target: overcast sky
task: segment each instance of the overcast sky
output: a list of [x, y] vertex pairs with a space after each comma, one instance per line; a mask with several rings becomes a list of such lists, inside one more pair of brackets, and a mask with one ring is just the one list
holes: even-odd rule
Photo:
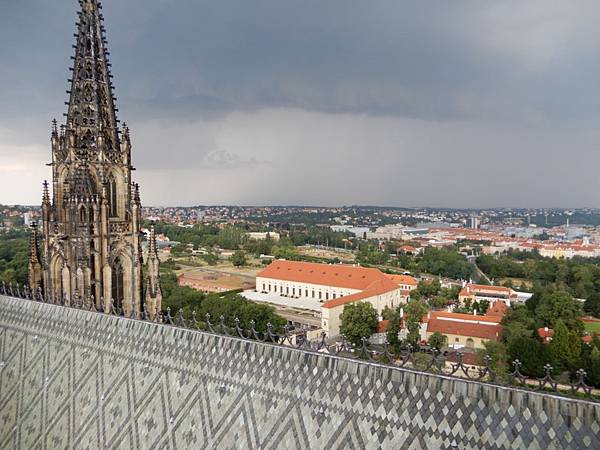
[[[510, 206], [523, 207], [600, 206], [600, 2], [573, 0], [436, 1], [366, 0], [104, 0], [103, 5], [121, 121], [127, 121], [132, 131], [135, 178], [141, 185], [142, 201], [147, 205], [245, 204], [381, 205], [467, 207]], [[63, 117], [77, 6], [76, 0], [0, 0], [0, 203], [40, 203], [42, 179], [48, 178], [50, 120]]]

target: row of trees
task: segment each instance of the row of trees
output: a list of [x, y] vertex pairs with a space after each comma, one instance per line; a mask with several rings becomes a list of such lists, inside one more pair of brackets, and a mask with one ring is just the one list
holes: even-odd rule
[[363, 246], [359, 251], [357, 255], [357, 261], [364, 264], [371, 265], [386, 265], [400, 267], [415, 273], [426, 273], [434, 275], [456, 279], [470, 279], [474, 274], [474, 267], [454, 248], [440, 248], [426, 247], [422, 254], [416, 255], [412, 255], [400, 254], [392, 258], [390, 252], [392, 243], [388, 243], [384, 252], [373, 244]]
[[263, 240], [254, 240], [247, 237], [248, 229], [235, 226], [229, 226], [222, 229], [214, 226], [200, 225], [186, 228], [159, 222], [155, 226], [156, 232], [164, 234], [174, 241], [180, 242], [172, 250], [173, 256], [184, 256], [190, 253], [189, 245], [196, 249], [203, 248], [207, 251], [201, 256], [207, 263], [213, 265], [219, 261], [213, 250], [216, 246], [223, 249], [244, 251], [244, 255], [252, 255], [256, 257], [263, 255], [272, 255], [277, 258], [292, 260], [310, 260], [314, 259], [301, 254], [296, 250], [297, 246], [309, 244], [314, 245], [320, 244], [332, 247], [342, 247], [350, 242], [348, 233], [335, 232], [323, 227], [316, 227], [293, 229], [289, 230], [286, 235], [277, 240], [273, 239], [267, 233], [267, 238]]
[[551, 288], [558, 291], [565, 291], [577, 298], [586, 299], [585, 309], [587, 313], [600, 318], [600, 261], [595, 259], [576, 258], [570, 259], [558, 259], [541, 257], [537, 251], [529, 252], [510, 251], [505, 255], [499, 256], [483, 255], [478, 258], [478, 266], [489, 276], [496, 279], [507, 278], [517, 278], [531, 280], [534, 285], [534, 290], [539, 290], [543, 288]]
[[[388, 341], [391, 346], [397, 349], [404, 343], [399, 340], [400, 324], [404, 323], [408, 331], [406, 342], [415, 345], [419, 343], [420, 339], [419, 331], [421, 319], [428, 313], [428, 305], [422, 300], [412, 300], [402, 307], [404, 317], [401, 317], [401, 308], [390, 309], [386, 309], [383, 314], [383, 319], [390, 321], [386, 332]], [[341, 320], [340, 333], [344, 335], [353, 345], [360, 346], [363, 338], [369, 338], [376, 333], [379, 321], [379, 316], [377, 311], [370, 303], [364, 302], [355, 302], [345, 306], [340, 318]]]
[[168, 262], [161, 265], [161, 286], [163, 295], [162, 308], [164, 313], [169, 307], [173, 315], [182, 310], [185, 318], [190, 321], [195, 310], [198, 322], [203, 322], [207, 313], [211, 315], [213, 323], [218, 323], [220, 316], [225, 316], [228, 327], [235, 327], [235, 317], [240, 318], [240, 324], [244, 329], [249, 329], [251, 320], [255, 321], [256, 330], [260, 332], [266, 331], [268, 322], [277, 327], [283, 327], [287, 321], [277, 314], [273, 307], [248, 301], [235, 292], [220, 294], [208, 294], [186, 287], [178, 285], [174, 270], [177, 266], [172, 262]]
[[[544, 376], [544, 364], [551, 364], [554, 369], [554, 375], [565, 381], [573, 377], [576, 370], [583, 368], [588, 373], [588, 383], [600, 388], [600, 339], [594, 336], [590, 344], [586, 344], [582, 339], [584, 335], [584, 325], [580, 318], [584, 314], [581, 305], [568, 291], [556, 291], [552, 289], [539, 289], [525, 305], [516, 305], [509, 309], [502, 322], [503, 328], [502, 342], [489, 345], [495, 348], [498, 355], [504, 355], [505, 360], [498, 363], [508, 371], [508, 361], [520, 360], [522, 364], [521, 372], [530, 376]], [[554, 331], [550, 343], [544, 343], [538, 334], [538, 329], [546, 327]]]

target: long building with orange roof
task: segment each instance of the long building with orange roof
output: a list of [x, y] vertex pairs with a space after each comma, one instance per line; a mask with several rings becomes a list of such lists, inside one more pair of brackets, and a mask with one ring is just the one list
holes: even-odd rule
[[321, 302], [322, 327], [329, 337], [339, 335], [340, 317], [345, 305], [355, 302], [368, 302], [380, 313], [386, 306], [392, 308], [408, 301], [410, 290], [417, 282], [411, 277], [393, 278], [374, 268], [366, 268], [354, 265], [333, 265], [282, 260], [276, 260], [258, 274], [256, 278], [256, 291], [266, 294], [275, 294], [293, 299], [312, 299]]

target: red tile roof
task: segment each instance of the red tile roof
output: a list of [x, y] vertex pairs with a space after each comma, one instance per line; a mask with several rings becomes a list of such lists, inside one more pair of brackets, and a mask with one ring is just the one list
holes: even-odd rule
[[386, 332], [389, 326], [390, 321], [388, 320], [383, 320], [379, 322], [377, 328], [377, 333], [382, 333]]
[[505, 315], [508, 308], [505, 302], [501, 301], [495, 301], [495, 302], [491, 304], [486, 313], [487, 316], [489, 316], [501, 318]]
[[342, 297], [328, 301], [322, 304], [322, 308], [332, 308], [346, 304], [369, 298], [387, 293], [399, 289], [392, 281], [385, 278], [375, 281], [363, 291], [347, 296]]
[[466, 314], [462, 313], [455, 313], [443, 311], [431, 311], [431, 318], [438, 318], [442, 319], [458, 321], [481, 322], [496, 324], [500, 323], [500, 319], [499, 317], [483, 315]]
[[499, 341], [501, 336], [502, 328], [501, 324], [469, 322], [462, 322], [450, 320], [445, 320], [442, 318], [432, 316], [429, 320], [427, 327], [427, 332], [430, 333], [438, 332], [442, 334], [449, 334], [472, 337], [475, 337], [488, 340], [495, 340]]
[[413, 277], [408, 275], [396, 275], [386, 274], [386, 276], [394, 282], [399, 285], [407, 285], [416, 286], [418, 285], [418, 281]]
[[554, 330], [547, 327], [542, 327], [537, 330], [538, 334], [538, 335], [542, 340], [546, 341], [553, 337], [554, 333]]
[[389, 281], [385, 275], [377, 269], [355, 266], [338, 264], [334, 265], [280, 260], [276, 260], [260, 272], [257, 276], [258, 277], [313, 284], [359, 290], [365, 290], [376, 281], [381, 280]]

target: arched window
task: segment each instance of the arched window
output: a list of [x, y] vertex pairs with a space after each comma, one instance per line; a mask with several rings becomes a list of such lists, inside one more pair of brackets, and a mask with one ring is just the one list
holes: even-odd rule
[[114, 301], [116, 310], [122, 307], [124, 299], [124, 277], [123, 268], [120, 261], [118, 259], [112, 267], [112, 297]]
[[118, 217], [118, 198], [117, 183], [112, 175], [109, 179], [108, 186], [109, 208], [109, 213], [110, 217]]
[[79, 212], [79, 220], [81, 224], [85, 223], [87, 218], [86, 208], [83, 206], [81, 206]]
[[93, 240], [92, 240], [90, 244], [90, 260], [89, 265], [91, 273], [90, 276], [91, 281], [92, 285], [95, 284], [96, 276], [95, 254], [95, 244]]

